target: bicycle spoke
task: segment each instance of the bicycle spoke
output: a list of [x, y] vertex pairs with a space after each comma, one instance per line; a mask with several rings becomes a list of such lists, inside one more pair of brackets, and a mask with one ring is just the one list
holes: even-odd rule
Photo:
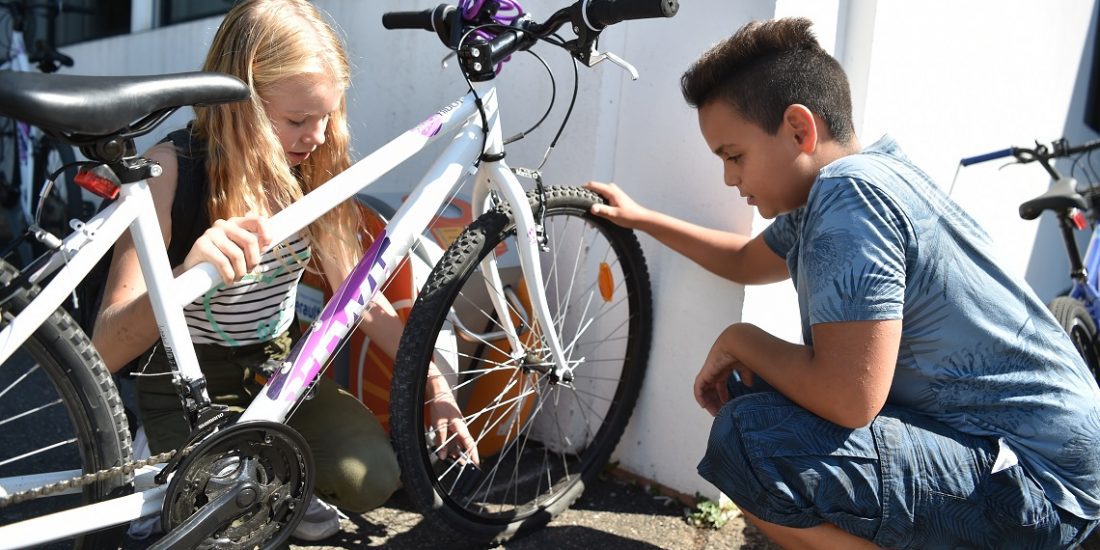
[[0, 400], [12, 389], [21, 383], [25, 380], [32, 374], [38, 371], [38, 365], [34, 365], [23, 374], [6, 387], [3, 391], [0, 391]]
[[62, 404], [62, 399], [57, 399], [44, 405], [38, 406], [13, 416], [0, 420], [0, 427], [8, 423], [55, 406]]
[[76, 443], [76, 438], [61, 441], [45, 447], [8, 459], [0, 461], [0, 467], [43, 453], [67, 445]]

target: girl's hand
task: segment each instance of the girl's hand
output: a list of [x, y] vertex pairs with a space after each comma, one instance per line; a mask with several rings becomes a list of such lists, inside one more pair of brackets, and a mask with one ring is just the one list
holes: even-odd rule
[[713, 416], [717, 415], [720, 409], [730, 399], [726, 382], [733, 371], [737, 371], [745, 385], [751, 387], [753, 383], [753, 373], [734, 355], [727, 329], [718, 338], [712, 347], [694, 382], [694, 395], [698, 404]]
[[432, 363], [429, 369], [429, 377], [427, 389], [430, 404], [429, 408], [431, 425], [434, 429], [434, 441], [439, 459], [451, 459], [463, 464], [470, 461], [476, 466], [481, 466], [475, 439], [470, 434], [460, 409], [447, 382]]
[[204, 262], [209, 262], [214, 265], [225, 284], [229, 284], [239, 280], [258, 265], [262, 255], [261, 251], [270, 245], [267, 227], [267, 218], [256, 214], [249, 214], [244, 216], [217, 221], [199, 237], [184, 260], [183, 265], [184, 271]]
[[618, 186], [614, 183], [588, 182], [584, 187], [601, 195], [607, 199], [609, 204], [605, 205], [601, 204], [593, 205], [591, 210], [593, 214], [609, 219], [619, 225], [636, 230], [640, 224], [649, 214], [649, 210], [643, 207], [636, 202]]

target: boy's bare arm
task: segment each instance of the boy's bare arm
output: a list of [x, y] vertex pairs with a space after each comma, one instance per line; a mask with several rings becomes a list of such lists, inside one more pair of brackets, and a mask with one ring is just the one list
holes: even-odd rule
[[902, 325], [900, 320], [819, 323], [813, 326], [814, 346], [794, 344], [782, 340], [751, 324], [741, 323], [730, 326], [718, 337], [695, 381], [694, 389], [697, 401], [713, 415], [728, 398], [724, 383], [732, 370], [739, 370], [744, 381], [751, 385], [754, 375], [762, 376], [771, 386], [802, 407], [838, 425], [853, 428], [865, 426], [881, 411], [889, 392], [896, 364]]
[[704, 227], [643, 207], [635, 202], [615, 184], [589, 182], [586, 187], [606, 197], [610, 204], [593, 206], [593, 213], [606, 218], [620, 225], [645, 232], [670, 248], [683, 255], [714, 274], [741, 284], [762, 284], [780, 281], [789, 277], [789, 272], [784, 261], [771, 250], [760, 236], [753, 238], [733, 233]]

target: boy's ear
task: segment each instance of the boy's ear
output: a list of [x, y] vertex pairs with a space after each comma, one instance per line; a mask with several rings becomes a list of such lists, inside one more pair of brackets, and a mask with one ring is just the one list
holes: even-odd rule
[[798, 147], [803, 153], [812, 154], [816, 149], [818, 138], [817, 128], [813, 114], [806, 106], [799, 104], [791, 104], [785, 111], [783, 117], [783, 124]]

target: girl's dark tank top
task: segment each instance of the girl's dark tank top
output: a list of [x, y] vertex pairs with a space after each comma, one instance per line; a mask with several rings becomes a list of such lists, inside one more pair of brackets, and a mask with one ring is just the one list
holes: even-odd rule
[[178, 176], [171, 214], [172, 224], [168, 254], [172, 268], [182, 264], [192, 246], [211, 224], [207, 203], [210, 186], [206, 166], [207, 157], [206, 144], [193, 135], [189, 127], [171, 132], [162, 142], [171, 142], [177, 150]]

